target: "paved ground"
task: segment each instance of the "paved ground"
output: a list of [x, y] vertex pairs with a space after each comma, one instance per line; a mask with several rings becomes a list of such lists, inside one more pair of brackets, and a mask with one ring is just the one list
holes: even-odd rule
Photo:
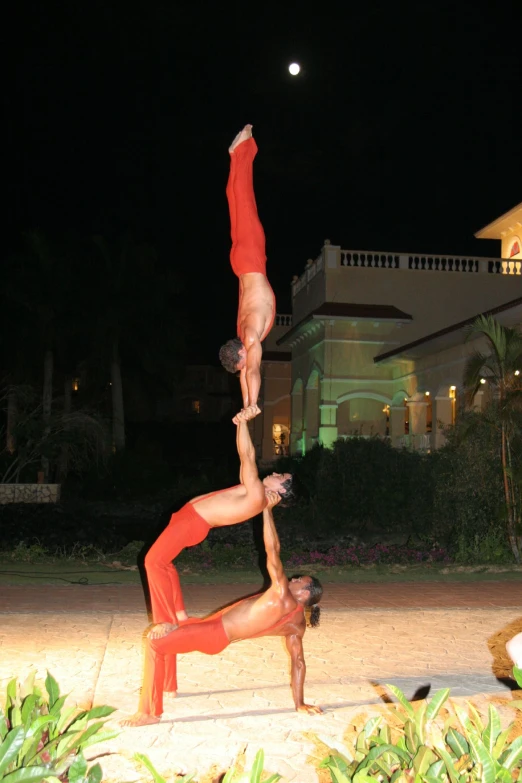
[[[322, 717], [301, 716], [294, 713], [289, 688], [288, 659], [281, 640], [273, 637], [235, 644], [213, 658], [196, 653], [180, 657], [180, 694], [166, 701], [166, 712], [160, 725], [126, 730], [106, 748], [111, 754], [101, 759], [107, 780], [137, 780], [142, 778], [130, 760], [135, 749], [147, 754], [161, 772], [219, 770], [225, 770], [246, 745], [247, 765], [261, 746], [265, 749], [267, 769], [280, 772], [288, 782], [315, 783], [319, 780], [312, 761], [322, 757], [313, 740], [313, 733], [327, 743], [339, 743], [364, 712], [367, 716], [380, 707], [384, 683], [399, 685], [410, 699], [421, 688], [451, 687], [453, 696], [470, 697], [481, 707], [490, 699], [499, 704], [504, 720], [513, 716], [506, 704], [512, 696], [508, 686], [498, 680], [511, 674], [504, 648], [505, 641], [522, 629], [522, 586], [522, 582], [370, 584], [326, 585], [321, 628], [308, 630], [304, 639], [307, 663], [306, 699], [325, 708]], [[141, 673], [141, 638], [148, 619], [141, 589], [136, 586], [49, 586], [3, 587], [0, 597], [0, 692], [13, 675], [24, 677], [32, 666], [43, 679], [48, 668], [73, 701], [82, 706], [105, 703], [118, 707], [117, 719], [135, 710]], [[202, 614], [257, 589], [258, 585], [186, 586], [185, 595], [189, 613]]]

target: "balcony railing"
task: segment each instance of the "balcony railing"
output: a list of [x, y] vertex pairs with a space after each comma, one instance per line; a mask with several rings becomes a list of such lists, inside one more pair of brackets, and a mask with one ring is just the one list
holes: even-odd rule
[[515, 259], [504, 259], [484, 257], [392, 253], [384, 251], [348, 250], [338, 249], [326, 243], [322, 253], [314, 260], [310, 259], [307, 263], [304, 273], [294, 281], [292, 287], [294, 296], [325, 267], [323, 253], [328, 252], [328, 267], [331, 266], [333, 253], [338, 253], [338, 262], [341, 267], [383, 269], [432, 272], [433, 273], [511, 275], [522, 276], [522, 261]]

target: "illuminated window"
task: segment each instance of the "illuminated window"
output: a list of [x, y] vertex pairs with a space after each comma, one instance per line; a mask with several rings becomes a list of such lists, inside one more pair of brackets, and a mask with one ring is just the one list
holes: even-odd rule
[[78, 378], [74, 378], [72, 381], [72, 391], [77, 392], [79, 391], [80, 381], [80, 379]]
[[457, 401], [456, 396], [456, 386], [452, 385], [449, 389], [449, 396], [451, 400], [451, 424], [454, 425], [456, 420], [456, 405]]
[[198, 400], [193, 400], [191, 406], [192, 412], [198, 414], [200, 414], [200, 401]]
[[289, 438], [289, 430], [286, 425], [275, 423], [272, 428], [273, 452], [274, 456], [284, 456], [288, 454]]

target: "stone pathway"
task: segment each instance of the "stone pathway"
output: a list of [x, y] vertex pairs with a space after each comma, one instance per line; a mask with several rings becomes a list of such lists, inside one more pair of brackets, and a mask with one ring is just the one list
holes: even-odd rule
[[[248, 766], [260, 747], [265, 748], [265, 767], [296, 783], [318, 783], [313, 761], [322, 757], [310, 735], [318, 735], [324, 742], [338, 743], [362, 713], [367, 715], [378, 710], [386, 682], [399, 686], [411, 699], [420, 689], [450, 687], [454, 697], [472, 697], [478, 705], [494, 698], [505, 718], [513, 712], [504, 706], [512, 696], [508, 686], [496, 678], [509, 677], [511, 668], [503, 646], [509, 637], [522, 630], [522, 582], [447, 583], [326, 584], [321, 627], [307, 630], [305, 641], [307, 672], [305, 693], [307, 702], [322, 705], [325, 714], [313, 717], [294, 713], [289, 686], [288, 658], [281, 638], [263, 638], [232, 645], [220, 655], [211, 657], [196, 653], [179, 657], [180, 692], [176, 699], [167, 699], [162, 723], [154, 726], [125, 730], [105, 748], [111, 754], [101, 759], [106, 780], [142, 780], [142, 775], [130, 760], [136, 749], [148, 755], [161, 773], [197, 770], [201, 776], [212, 766], [222, 773], [245, 746]], [[42, 679], [48, 668], [74, 703], [84, 707], [105, 703], [118, 707], [114, 722], [136, 709], [141, 673], [141, 640], [148, 621], [142, 591], [138, 586], [53, 586], [3, 587], [0, 597], [0, 693], [12, 676], [24, 677], [32, 667]], [[190, 614], [202, 615], [260, 586], [259, 585], [188, 585], [184, 592]]]

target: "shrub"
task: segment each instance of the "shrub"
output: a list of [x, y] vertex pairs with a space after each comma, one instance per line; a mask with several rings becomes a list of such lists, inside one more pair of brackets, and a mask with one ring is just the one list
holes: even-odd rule
[[348, 749], [334, 752], [324, 760], [320, 766], [329, 770], [332, 783], [368, 783], [375, 780], [399, 783], [472, 783], [477, 780], [483, 783], [512, 783], [514, 771], [522, 766], [522, 737], [518, 737], [509, 744], [508, 740], [513, 729], [514, 722], [502, 732], [498, 711], [490, 704], [486, 726], [475, 708], [470, 703], [467, 710], [457, 705], [442, 725], [436, 719], [449, 695], [449, 688], [438, 691], [429, 702], [424, 701], [415, 710], [398, 688], [388, 685], [401, 704], [394, 712], [399, 721], [382, 725], [382, 716], [371, 718], [358, 736], [353, 753]]
[[95, 707], [87, 711], [79, 711], [74, 707], [64, 708], [66, 696], [61, 696], [56, 680], [48, 673], [45, 682], [46, 695], [35, 684], [34, 672], [20, 685], [15, 678], [8, 683], [6, 692], [5, 711], [0, 710], [0, 780], [38, 783], [45, 779], [55, 783], [57, 779], [79, 783], [100, 783], [103, 771], [98, 763], [89, 768], [82, 752], [92, 745], [117, 736], [118, 731], [102, 731], [105, 723], [97, 719], [106, 717], [114, 712], [114, 708], [106, 706]]

